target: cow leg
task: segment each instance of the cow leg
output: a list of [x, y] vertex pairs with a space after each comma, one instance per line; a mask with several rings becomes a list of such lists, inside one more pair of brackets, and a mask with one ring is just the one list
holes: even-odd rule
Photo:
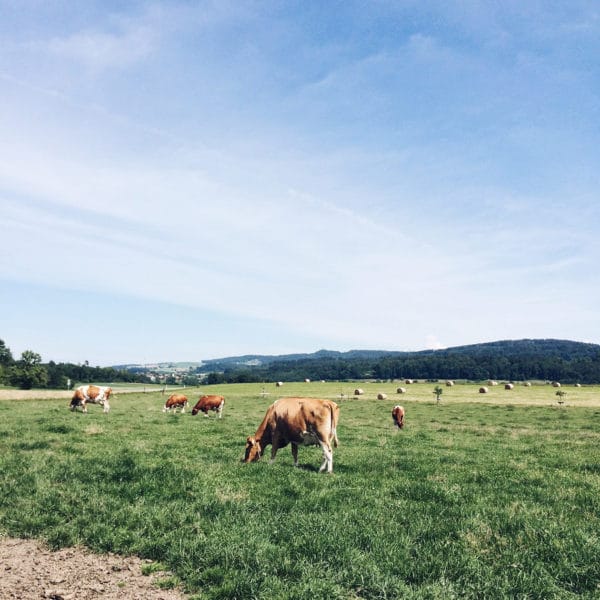
[[87, 410], [86, 403], [84, 400], [82, 403], [82, 412], [87, 413]]
[[298, 445], [292, 442], [291, 447], [292, 454], [295, 468], [296, 467], [298, 467]]
[[279, 448], [279, 442], [278, 438], [274, 438], [272, 442], [271, 456], [270, 463], [271, 465], [275, 460], [276, 454]]
[[185, 414], [185, 405], [186, 404], [182, 405], [181, 410], [182, 415], [184, 412]]
[[333, 469], [333, 453], [330, 445], [323, 441], [320, 444], [323, 450], [323, 457], [324, 459], [319, 471], [320, 472], [327, 470], [328, 473], [331, 473]]
[[223, 402], [219, 405], [219, 406], [217, 410], [218, 416], [218, 418], [222, 418]]
[[104, 403], [104, 407], [103, 411], [104, 413], [108, 413], [110, 410], [110, 406], [108, 402], [109, 401], [105, 401]]
[[206, 409], [202, 412], [204, 412], [204, 416], [206, 417], [210, 416], [209, 415], [208, 409]]

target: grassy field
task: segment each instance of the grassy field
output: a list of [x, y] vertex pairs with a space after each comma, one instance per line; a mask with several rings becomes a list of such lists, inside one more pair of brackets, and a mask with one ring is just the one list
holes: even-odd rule
[[[404, 396], [394, 393], [399, 384], [286, 383], [280, 390], [273, 385], [230, 385], [186, 391], [193, 401], [201, 393], [221, 393], [227, 397], [223, 418], [161, 413], [164, 397], [159, 392], [118, 394], [108, 416], [97, 406], [90, 406], [88, 415], [69, 412], [66, 399], [0, 400], [0, 535], [43, 538], [56, 547], [82, 543], [98, 552], [110, 551], [150, 558], [168, 566], [196, 599], [421, 598], [600, 598], [600, 387], [563, 388], [567, 393], [559, 407], [553, 387], [540, 385], [506, 391], [499, 385], [483, 396], [473, 384], [445, 388], [438, 406], [431, 383], [412, 384]], [[290, 449], [280, 450], [276, 463], [241, 464], [245, 438], [256, 430], [267, 406], [282, 394], [327, 397], [340, 402], [341, 412], [333, 475], [317, 474], [322, 452], [316, 448], [300, 448], [300, 469], [293, 468]], [[394, 430], [389, 412], [396, 402], [406, 406], [406, 429]], [[354, 399], [353, 387], [363, 387], [365, 395]], [[375, 400], [378, 391], [388, 393], [387, 400]]]

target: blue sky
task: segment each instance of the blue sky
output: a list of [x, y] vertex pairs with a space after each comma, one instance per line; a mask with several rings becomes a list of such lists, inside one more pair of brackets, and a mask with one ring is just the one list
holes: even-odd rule
[[269, 354], [359, 348], [418, 350], [505, 339], [552, 337], [600, 343], [600, 237], [600, 6], [595, 2], [308, 2], [81, 2], [0, 0], [0, 299], [0, 336], [16, 355], [31, 348], [48, 360], [108, 364], [170, 360], [198, 360], [245, 353]]

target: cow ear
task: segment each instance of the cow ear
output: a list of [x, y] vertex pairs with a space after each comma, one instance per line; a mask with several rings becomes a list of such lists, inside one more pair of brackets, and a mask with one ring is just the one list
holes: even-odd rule
[[246, 443], [253, 445], [255, 442], [254, 438], [252, 436], [248, 436], [246, 441], [248, 442]]

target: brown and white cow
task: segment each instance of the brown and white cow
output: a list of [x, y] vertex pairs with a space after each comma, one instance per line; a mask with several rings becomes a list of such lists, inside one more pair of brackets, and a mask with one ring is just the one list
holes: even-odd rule
[[163, 412], [170, 412], [172, 409], [175, 413], [177, 408], [180, 408], [182, 413], [184, 413], [188, 400], [186, 396], [181, 394], [172, 394], [167, 400], [163, 408]]
[[323, 451], [323, 463], [318, 471], [331, 473], [333, 469], [333, 461], [332, 440], [334, 446], [338, 447], [337, 426], [339, 415], [339, 407], [335, 402], [323, 399], [290, 397], [277, 400], [267, 410], [262, 422], [254, 435], [247, 438], [244, 461], [246, 463], [259, 460], [268, 445], [272, 445], [270, 462], [274, 461], [278, 449], [284, 447], [290, 443], [294, 464], [298, 467], [298, 445], [319, 445]]
[[402, 429], [404, 426], [405, 409], [401, 405], [396, 405], [392, 410], [392, 416], [394, 423], [394, 425], [400, 429]]
[[108, 413], [110, 409], [109, 399], [112, 393], [112, 388], [107, 386], [84, 385], [76, 388], [70, 404], [70, 410], [73, 411], [78, 407], [82, 407], [82, 412], [87, 413], [87, 403], [98, 404], [103, 405], [103, 413]]
[[208, 411], [214, 411], [218, 414], [218, 418], [222, 418], [222, 412], [225, 401], [224, 396], [214, 395], [202, 395], [192, 410], [192, 415], [196, 415], [200, 411], [204, 412], [206, 418], [208, 415]]

